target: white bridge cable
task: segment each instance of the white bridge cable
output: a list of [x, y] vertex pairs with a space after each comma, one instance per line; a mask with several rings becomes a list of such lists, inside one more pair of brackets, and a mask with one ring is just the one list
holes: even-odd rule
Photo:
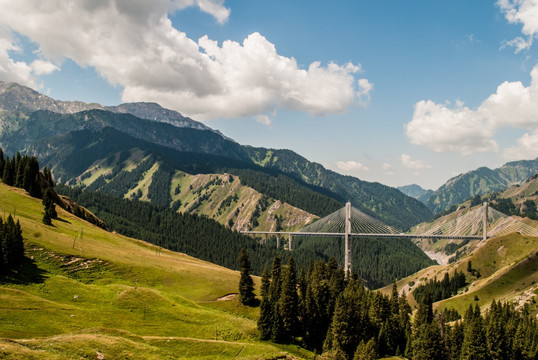
[[[413, 229], [412, 233], [430, 235], [478, 236], [483, 235], [483, 207], [478, 205], [475, 209], [462, 211], [458, 214], [447, 215], [445, 221], [441, 220], [433, 224], [426, 224]], [[518, 232], [527, 236], [538, 236], [538, 229], [514, 218], [506, 215], [488, 206], [486, 230], [488, 237], [505, 235], [514, 232]], [[459, 215], [455, 218], [450, 218]], [[428, 228], [424, 227], [431, 226]]]
[[[397, 234], [400, 232], [392, 227], [383, 223], [383, 222], [372, 217], [359, 210], [352, 207], [351, 210], [351, 233], [376, 234]], [[299, 230], [300, 233], [340, 233], [343, 235], [345, 232], [345, 208], [342, 208], [315, 222]]]

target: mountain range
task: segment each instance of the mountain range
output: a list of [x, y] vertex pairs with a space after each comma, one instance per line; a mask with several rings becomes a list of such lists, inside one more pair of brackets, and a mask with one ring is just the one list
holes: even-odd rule
[[[177, 197], [171, 185], [184, 173], [191, 175], [208, 174], [231, 174], [239, 178], [241, 183], [276, 201], [289, 204], [314, 216], [324, 216], [348, 200], [358, 209], [400, 229], [406, 229], [431, 217], [431, 211], [419, 201], [403, 194], [396, 189], [374, 182], [368, 182], [349, 176], [340, 175], [289, 150], [276, 150], [241, 145], [203, 124], [153, 103], [133, 103], [110, 107], [74, 101], [57, 101], [24, 86], [13, 83], [0, 83], [0, 144], [8, 154], [23, 152], [37, 156], [42, 165], [51, 166], [54, 177], [60, 182], [90, 187], [95, 190], [114, 188], [115, 195], [136, 196], [153, 187], [162, 195], [157, 199], [145, 196], [150, 202], [165, 206], [177, 206], [179, 199], [184, 206], [186, 198]], [[200, 191], [201, 202], [210, 200], [217, 208], [222, 204], [208, 195], [204, 198]], [[147, 175], [150, 170], [157, 173], [149, 185]], [[238, 220], [228, 217], [220, 220], [226, 224]], [[136, 162], [149, 156], [151, 160], [144, 163]]]
[[520, 184], [530, 177], [538, 173], [538, 158], [533, 160], [524, 160], [508, 162], [499, 168], [493, 170], [486, 167], [481, 167], [475, 170], [458, 175], [450, 179], [435, 191], [430, 190], [426, 190], [415, 184], [406, 186], [399, 187], [398, 189], [407, 195], [416, 198], [422, 202], [434, 213], [438, 213], [471, 198], [476, 195], [482, 195], [497, 191], [503, 191], [515, 184]]

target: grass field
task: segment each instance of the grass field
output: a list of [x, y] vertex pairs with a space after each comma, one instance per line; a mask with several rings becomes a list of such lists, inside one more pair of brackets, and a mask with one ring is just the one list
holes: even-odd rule
[[244, 307], [237, 300], [217, 301], [220, 297], [237, 292], [239, 273], [185, 255], [164, 250], [140, 241], [104, 231], [59, 209], [59, 220], [53, 220], [53, 226], [46, 226], [41, 222], [43, 206], [40, 201], [29, 197], [23, 191], [0, 184], [0, 215], [14, 214], [21, 224], [29, 261], [21, 272], [0, 278], [0, 358], [55, 359], [96, 358], [101, 354], [107, 359], [236, 359], [276, 358], [289, 354], [303, 359], [312, 355], [294, 346], [285, 346], [259, 341], [256, 328], [257, 308]]

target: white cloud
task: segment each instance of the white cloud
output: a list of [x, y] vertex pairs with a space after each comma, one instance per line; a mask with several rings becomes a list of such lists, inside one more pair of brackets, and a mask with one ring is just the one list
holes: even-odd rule
[[0, 27], [0, 79], [7, 82], [17, 82], [32, 87], [37, 87], [36, 82], [32, 74], [32, 68], [24, 62], [20, 61], [14, 61], [9, 57], [9, 52], [18, 52], [20, 50], [12, 41], [9, 37], [9, 32], [5, 31]]
[[255, 120], [260, 123], [270, 128], [272, 124], [272, 120], [271, 119], [268, 115], [262, 114], [255, 116]]
[[401, 160], [402, 166], [408, 169], [419, 170], [425, 169], [429, 169], [432, 167], [421, 160], [412, 160], [410, 155], [404, 154], [401, 155]]
[[504, 14], [509, 23], [516, 24], [522, 24], [522, 34], [527, 36], [527, 40], [519, 37], [505, 43], [505, 44], [516, 48], [516, 53], [524, 49], [528, 49], [532, 45], [533, 39], [538, 33], [538, 0], [498, 0], [497, 3], [501, 10]]
[[538, 130], [531, 133], [526, 133], [521, 137], [517, 140], [517, 144], [513, 146], [508, 148], [503, 152], [503, 156], [508, 159], [513, 160], [530, 159], [534, 159], [538, 157]]
[[38, 45], [40, 57], [60, 64], [63, 59], [70, 58], [81, 66], [94, 67], [98, 73], [110, 83], [122, 86], [122, 101], [154, 101], [200, 120], [222, 117], [252, 117], [282, 108], [303, 111], [316, 115], [343, 113], [349, 106], [367, 101], [372, 85], [367, 79], [356, 80], [355, 75], [361, 70], [360, 65], [349, 63], [341, 65], [330, 63], [324, 66], [315, 61], [306, 68], [300, 67], [294, 58], [279, 55], [274, 45], [259, 33], [250, 34], [243, 42], [225, 41], [221, 44], [204, 36], [197, 41], [188, 38], [186, 34], [173, 27], [168, 14], [189, 6], [196, 6], [215, 17], [218, 22], [226, 22], [230, 13], [221, 0], [65, 0], [60, 3], [56, 0], [44, 0], [37, 3], [32, 0], [0, 0], [0, 25], [25, 36]]
[[30, 65], [31, 68], [33, 73], [37, 75], [51, 74], [55, 71], [59, 70], [59, 68], [54, 64], [50, 62], [42, 60], [34, 60]]
[[423, 145], [435, 151], [446, 151], [457, 152], [466, 155], [476, 152], [497, 151], [499, 147], [493, 138], [496, 131], [503, 127], [510, 126], [533, 130], [538, 129], [538, 64], [531, 72], [531, 83], [527, 88], [520, 82], [505, 82], [498, 86], [496, 93], [490, 95], [477, 109], [471, 109], [458, 102], [454, 107], [444, 104], [438, 104], [431, 101], [420, 101], [416, 104], [412, 120], [405, 126], [406, 134], [412, 144]]
[[371, 98], [370, 93], [373, 88], [374, 88], [374, 84], [368, 81], [370, 80], [363, 78], [362, 78], [357, 81], [358, 87], [359, 103], [362, 105], [367, 105], [370, 101]]
[[370, 169], [369, 168], [362, 164], [358, 162], [354, 161], [337, 161], [336, 165], [340, 170], [347, 171], [367, 171]]
[[382, 168], [382, 169], [386, 171], [391, 169], [392, 167], [392, 165], [388, 163], [383, 163]]

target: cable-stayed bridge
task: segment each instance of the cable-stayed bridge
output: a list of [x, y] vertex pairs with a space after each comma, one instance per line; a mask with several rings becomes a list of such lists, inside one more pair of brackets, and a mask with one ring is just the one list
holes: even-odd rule
[[351, 238], [407, 238], [411, 239], [426, 238], [430, 239], [479, 240], [485, 240], [491, 237], [501, 236], [513, 232], [517, 232], [529, 236], [538, 236], [538, 229], [489, 207], [487, 203], [467, 211], [461, 211], [451, 216], [447, 216], [436, 222], [418, 225], [409, 232], [404, 233], [361, 211], [352, 207], [349, 201], [345, 207], [295, 232], [249, 231], [242, 231], [243, 234], [264, 235], [266, 239], [270, 235], [277, 235], [277, 247], [280, 247], [281, 236], [288, 235], [288, 249], [292, 250], [292, 239], [297, 236], [314, 237], [335, 237], [344, 238], [345, 242], [344, 270], [347, 275], [351, 270]]

